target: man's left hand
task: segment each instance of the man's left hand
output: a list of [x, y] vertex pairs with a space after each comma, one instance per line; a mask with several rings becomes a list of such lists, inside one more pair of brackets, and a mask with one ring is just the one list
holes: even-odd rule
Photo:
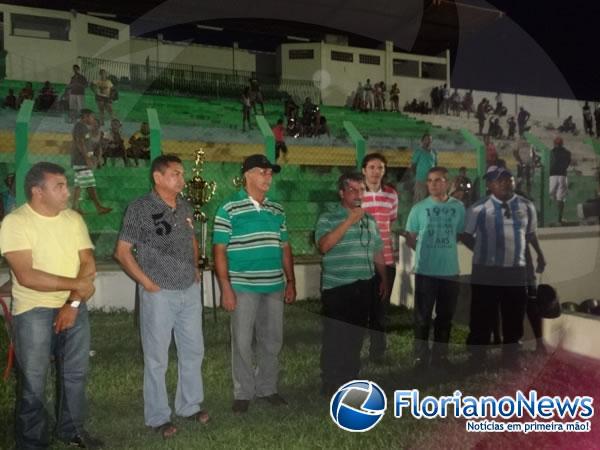
[[295, 283], [293, 282], [288, 282], [285, 289], [284, 296], [284, 300], [286, 304], [291, 304], [295, 301], [296, 297], [296, 292]]
[[54, 330], [56, 334], [73, 327], [75, 323], [79, 309], [71, 307], [69, 304], [64, 304], [61, 308], [58, 313], [54, 322]]
[[539, 255], [538, 254], [536, 273], [538, 273], [540, 274], [544, 272], [546, 264], [545, 258], [543, 256]]
[[388, 297], [390, 294], [388, 287], [388, 283], [384, 281], [381, 281], [379, 287], [379, 295], [380, 299], [384, 299]]

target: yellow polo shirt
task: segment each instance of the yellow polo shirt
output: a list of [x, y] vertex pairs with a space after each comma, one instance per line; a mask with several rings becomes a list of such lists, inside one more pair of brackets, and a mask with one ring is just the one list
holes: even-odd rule
[[[79, 214], [70, 209], [64, 210], [54, 217], [48, 217], [38, 214], [26, 203], [5, 217], [0, 227], [0, 248], [3, 255], [12, 251], [32, 250], [33, 268], [50, 274], [73, 278], [77, 276], [80, 267], [79, 250], [94, 249], [85, 223]], [[60, 291], [46, 292], [36, 291], [20, 285], [13, 272], [13, 288], [12, 288], [14, 315], [20, 314], [37, 307], [60, 308], [68, 297], [70, 291]]]

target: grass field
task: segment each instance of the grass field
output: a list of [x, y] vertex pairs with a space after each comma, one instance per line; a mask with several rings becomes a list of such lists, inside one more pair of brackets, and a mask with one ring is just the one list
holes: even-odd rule
[[[388, 365], [376, 366], [364, 362], [361, 378], [378, 382], [388, 396], [388, 412], [381, 422], [369, 433], [350, 433], [338, 429], [329, 417], [329, 399], [319, 395], [320, 318], [318, 301], [303, 301], [286, 308], [285, 327], [285, 342], [281, 360], [280, 392], [291, 404], [287, 407], [273, 407], [267, 404], [252, 402], [246, 415], [238, 417], [231, 413], [232, 391], [228, 326], [228, 318], [224, 312], [219, 312], [216, 323], [207, 310], [204, 329], [206, 348], [203, 373], [206, 398], [204, 406], [213, 418], [207, 426], [197, 425], [175, 417], [179, 432], [172, 440], [165, 441], [144, 426], [142, 395], [142, 358], [139, 340], [132, 314], [124, 312], [92, 312], [91, 317], [93, 355], [88, 386], [89, 410], [88, 431], [106, 441], [106, 448], [118, 449], [271, 448], [323, 449], [328, 448], [458, 448], [513, 448], [513, 436], [495, 436], [491, 433], [466, 433], [463, 420], [455, 419], [419, 420], [411, 418], [393, 419], [391, 396], [394, 389], [421, 388], [421, 394], [451, 395], [457, 388], [468, 394], [489, 395], [529, 388], [541, 379], [548, 390], [571, 390], [575, 387], [570, 374], [583, 370], [581, 363], [561, 362], [559, 368], [549, 366], [553, 358], [532, 358], [528, 370], [515, 374], [503, 371], [483, 371], [468, 376], [463, 368], [465, 330], [457, 327], [453, 332], [452, 359], [456, 367], [451, 376], [440, 377], [433, 373], [414, 373], [410, 353], [412, 343], [411, 312], [398, 308], [393, 308]], [[13, 448], [14, 376], [9, 382], [0, 384], [0, 449]], [[568, 448], [552, 445], [551, 435], [531, 435], [514, 436], [519, 448]], [[584, 444], [578, 448], [594, 448], [586, 445], [597, 441], [598, 435], [563, 435], [556, 439], [571, 438], [569, 448], [575, 448], [573, 437]], [[167, 377], [172, 399], [176, 380], [176, 358], [174, 351]], [[6, 336], [0, 342], [0, 358], [5, 358]], [[595, 366], [585, 379], [596, 380], [599, 372]], [[551, 386], [558, 373], [564, 373], [557, 386]], [[552, 374], [547, 380], [543, 376], [548, 371]], [[55, 448], [63, 448], [58, 442]]]

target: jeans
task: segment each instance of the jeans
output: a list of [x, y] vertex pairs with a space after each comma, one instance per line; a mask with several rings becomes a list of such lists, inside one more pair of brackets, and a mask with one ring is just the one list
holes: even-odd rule
[[368, 318], [370, 298], [373, 294], [372, 280], [359, 280], [350, 284], [323, 290], [322, 295], [322, 304], [323, 326], [321, 357], [320, 361], [322, 382], [324, 387], [337, 387], [357, 377], [360, 370], [360, 354]]
[[144, 358], [144, 383], [143, 387], [145, 424], [153, 428], [170, 421], [171, 416], [165, 379], [168, 363], [171, 338], [173, 332], [177, 349], [178, 371], [178, 379], [175, 400], [175, 413], [180, 416], [188, 417], [201, 410], [204, 394], [201, 370], [204, 353], [204, 345], [202, 329], [202, 307], [200, 295], [200, 284], [192, 283], [191, 287], [181, 290], [169, 290], [163, 289], [154, 293], [146, 291], [142, 286], [138, 286], [140, 297], [140, 313], [141, 335]]
[[432, 357], [435, 362], [447, 356], [453, 317], [456, 309], [459, 287], [455, 277], [437, 277], [415, 274], [414, 339], [414, 349], [415, 357], [421, 358], [427, 361], [429, 357], [429, 335], [432, 319], [433, 309], [435, 305], [434, 335], [434, 342], [432, 350]]
[[[239, 400], [251, 400], [254, 396], [263, 397], [277, 393], [279, 367], [278, 358], [283, 342], [283, 291], [268, 293], [246, 292], [235, 291], [237, 302], [236, 308], [231, 315], [232, 361], [232, 373], [234, 388], [234, 399]], [[254, 368], [253, 359], [254, 349], [256, 353], [256, 369]]]
[[45, 402], [45, 389], [51, 354], [54, 355], [56, 366], [57, 391], [56, 400], [56, 434], [59, 439], [68, 440], [82, 431], [86, 412], [85, 386], [88, 369], [90, 342], [90, 332], [87, 308], [85, 304], [81, 304], [73, 327], [56, 335], [52, 327], [59, 310], [55, 308], [36, 308], [14, 316], [14, 338], [18, 372], [16, 410], [16, 441], [18, 449], [34, 449], [47, 448], [50, 443], [48, 417]]
[[387, 316], [390, 303], [390, 297], [396, 273], [396, 267], [392, 265], [386, 266], [386, 270], [389, 292], [385, 299], [380, 298], [379, 293], [380, 278], [378, 273], [375, 274], [373, 286], [374, 292], [371, 298], [371, 302], [369, 308], [369, 318], [368, 323], [370, 339], [370, 349], [369, 354], [371, 359], [377, 359], [383, 357], [387, 346], [386, 341]]

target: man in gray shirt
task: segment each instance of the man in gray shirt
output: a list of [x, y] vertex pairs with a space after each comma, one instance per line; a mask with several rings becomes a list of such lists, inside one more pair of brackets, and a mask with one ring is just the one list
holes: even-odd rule
[[144, 412], [146, 425], [161, 433], [164, 438], [172, 437], [178, 430], [172, 423], [165, 381], [171, 335], [174, 334], [178, 352], [178, 384], [175, 399], [175, 414], [205, 424], [210, 418], [201, 406], [204, 396], [201, 370], [204, 353], [202, 326], [202, 308], [200, 292], [200, 272], [198, 268], [198, 245], [194, 232], [191, 206], [179, 196], [184, 187], [184, 171], [181, 160], [176, 155], [161, 155], [152, 162], [151, 171], [154, 187], [152, 191], [129, 204], [124, 218], [115, 253], [115, 257], [129, 276], [137, 283], [140, 296], [140, 320], [142, 344], [144, 356]]

